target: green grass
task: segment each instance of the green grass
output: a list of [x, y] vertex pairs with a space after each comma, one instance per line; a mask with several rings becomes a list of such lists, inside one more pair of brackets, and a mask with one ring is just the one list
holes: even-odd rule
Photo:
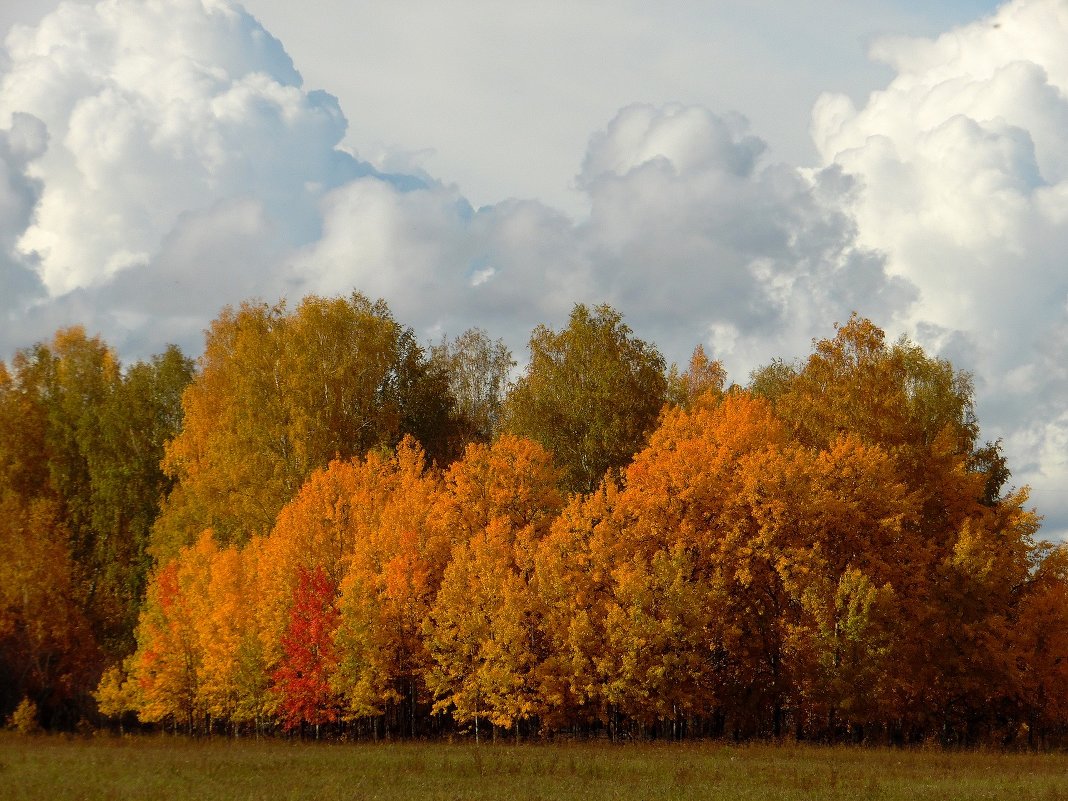
[[165, 736], [79, 739], [56, 736], [23, 738], [3, 733], [0, 737], [0, 799], [92, 800], [209, 799], [251, 801], [255, 799], [430, 799], [446, 801], [461, 799], [731, 799], [939, 799], [1035, 799], [1068, 801], [1068, 755], [834, 748], [759, 745], [739, 746], [711, 743], [680, 745], [616, 745], [592, 743], [518, 746], [429, 743], [379, 744], [317, 744], [276, 741], [193, 741]]

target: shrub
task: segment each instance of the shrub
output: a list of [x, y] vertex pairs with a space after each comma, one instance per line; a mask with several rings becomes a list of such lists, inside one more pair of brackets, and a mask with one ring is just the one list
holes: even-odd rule
[[23, 735], [28, 735], [37, 733], [41, 730], [38, 721], [38, 709], [36, 703], [25, 696], [8, 719], [7, 723], [8, 727]]

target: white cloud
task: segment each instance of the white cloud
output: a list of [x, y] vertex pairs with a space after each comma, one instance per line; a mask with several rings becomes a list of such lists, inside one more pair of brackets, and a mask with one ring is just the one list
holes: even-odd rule
[[579, 182], [589, 197], [590, 217], [579, 223], [536, 202], [510, 201], [473, 211], [454, 188], [435, 185], [407, 192], [382, 181], [364, 178], [336, 189], [325, 201], [323, 235], [292, 262], [292, 279], [305, 291], [336, 294], [354, 286], [371, 295], [387, 297], [398, 316], [423, 331], [452, 330], [479, 323], [504, 336], [520, 354], [532, 327], [541, 322], [561, 323], [574, 302], [610, 302], [622, 310], [637, 333], [656, 342], [670, 358], [683, 360], [698, 342], [710, 346], [744, 380], [749, 369], [775, 355], [804, 348], [811, 336], [860, 305], [886, 317], [912, 297], [906, 283], [886, 278], [879, 257], [855, 247], [853, 223], [833, 205], [848, 185], [835, 167], [806, 177], [789, 168], [760, 161], [766, 145], [747, 131], [744, 119], [720, 116], [700, 107], [634, 105], [621, 110], [605, 129], [592, 137]]
[[591, 215], [584, 231], [589, 252], [598, 269], [596, 285], [646, 328], [670, 355], [680, 359], [710, 331], [717, 332], [713, 350], [726, 360], [736, 379], [744, 380], [748, 370], [775, 355], [802, 350], [811, 337], [862, 304], [868, 314], [885, 319], [911, 300], [911, 290], [905, 282], [886, 278], [880, 257], [856, 247], [854, 223], [838, 209], [842, 194], [851, 190], [836, 168], [806, 174], [762, 159], [765, 143], [748, 133], [744, 119], [719, 116], [705, 109], [676, 106], [657, 108], [640, 105], [626, 108], [591, 143], [580, 181], [591, 197]]
[[221, 201], [246, 196], [260, 199], [285, 238], [297, 245], [317, 235], [316, 203], [321, 189], [351, 177], [360, 169], [353, 159], [334, 149], [344, 134], [345, 121], [334, 99], [322, 92], [303, 92], [299, 76], [281, 45], [238, 6], [221, 0], [106, 0], [93, 6], [66, 2], [34, 28], [15, 27], [5, 43], [10, 65], [0, 84], [0, 124], [17, 112], [30, 113], [45, 123], [49, 138], [48, 150], [32, 161], [31, 174], [43, 184], [34, 220], [20, 238], [19, 251], [37, 256], [41, 277], [52, 295], [98, 284], [126, 269], [148, 263], [183, 213], [206, 210]]
[[812, 102], [829, 86], [859, 98], [886, 79], [889, 69], [865, 59], [865, 44], [886, 31], [933, 35], [997, 0], [916, 4], [915, 0], [672, 0], [665, 4], [641, 0], [549, 0], [488, 3], [483, 0], [450, 0], [446, 3], [363, 0], [355, 7], [346, 0], [317, 0], [312, 8], [289, 0], [246, 0], [245, 6], [283, 39], [309, 84], [330, 88], [354, 121], [346, 142], [383, 169], [375, 154], [394, 150], [427, 152], [422, 167], [457, 184], [476, 207], [510, 197], [533, 198], [573, 214], [585, 215], [588, 199], [572, 185], [588, 136], [623, 107], [637, 101], [742, 110], [781, 161], [810, 165], [816, 156], [807, 129]]
[[291, 284], [301, 292], [345, 293], [354, 287], [371, 296], [387, 298], [396, 316], [425, 334], [439, 329], [456, 333], [477, 324], [508, 338], [514, 348], [521, 348], [534, 324], [565, 315], [573, 302], [590, 294], [589, 271], [573, 222], [558, 212], [532, 201], [510, 201], [474, 211], [455, 188], [434, 184], [411, 190], [374, 178], [364, 178], [338, 188], [323, 201], [323, 237], [295, 256], [290, 267]]
[[577, 184], [592, 212], [580, 221], [535, 201], [506, 201], [474, 211], [456, 188], [422, 176], [382, 178], [337, 148], [346, 123], [332, 97], [300, 89], [300, 79], [281, 46], [239, 7], [227, 2], [105, 0], [93, 6], [65, 4], [34, 28], [16, 29], [6, 42], [10, 65], [0, 84], [0, 114], [29, 110], [46, 123], [51, 144], [29, 164], [42, 188], [33, 221], [18, 241], [24, 253], [34, 253], [41, 278], [54, 299], [39, 323], [63, 317], [57, 309], [89, 311], [107, 335], [139, 351], [166, 332], [188, 345], [198, 308], [206, 323], [222, 303], [253, 295], [347, 292], [353, 287], [390, 300], [398, 317], [424, 331], [461, 329], [476, 323], [498, 331], [520, 352], [533, 325], [562, 321], [574, 301], [615, 303], [672, 358], [682, 359], [711, 332], [736, 331], [737, 337], [715, 337], [740, 375], [787, 343], [807, 341], [814, 320], [822, 327], [849, 314], [858, 285], [869, 308], [890, 311], [907, 300], [907, 288], [885, 281], [880, 260], [855, 247], [853, 223], [834, 207], [835, 195], [849, 185], [832, 169], [807, 176], [765, 160], [766, 146], [738, 115], [719, 115], [699, 106], [635, 104], [622, 109], [590, 142]]
[[873, 54], [896, 69], [896, 78], [858, 110], [841, 96], [822, 96], [813, 113], [813, 134], [825, 163], [838, 165], [863, 187], [848, 206], [858, 222], [861, 243], [886, 254], [888, 270], [911, 281], [921, 292], [908, 321], [910, 329], [930, 334], [927, 345], [945, 344], [958, 365], [977, 372], [981, 419], [988, 434], [1004, 437], [1017, 482], [1034, 484], [1036, 503], [1047, 513], [1053, 533], [1068, 532], [1068, 502], [1061, 492], [1068, 477], [1063, 446], [1068, 430], [1068, 377], [1064, 371], [1068, 320], [1063, 300], [1068, 290], [1068, 133], [1068, 6], [1061, 0], [1015, 0], [992, 16], [930, 40], [885, 40], [874, 46]]

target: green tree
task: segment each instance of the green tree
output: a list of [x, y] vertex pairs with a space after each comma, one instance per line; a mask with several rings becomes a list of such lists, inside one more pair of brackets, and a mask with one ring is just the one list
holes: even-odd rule
[[113, 351], [99, 337], [90, 337], [79, 327], [58, 331], [53, 340], [19, 352], [13, 361], [14, 374], [0, 374], [0, 483], [27, 500], [44, 497], [55, 503], [67, 535], [69, 552], [76, 571], [77, 601], [91, 620], [95, 637], [113, 659], [131, 650], [133, 630], [149, 564], [146, 554], [147, 536], [169, 483], [160, 468], [164, 441], [175, 434], [180, 423], [179, 396], [191, 377], [191, 363], [174, 347], [147, 363], [138, 363], [124, 373]]
[[119, 363], [113, 351], [98, 337], [89, 338], [81, 327], [58, 331], [50, 344], [41, 343], [17, 355], [14, 363], [20, 384], [44, 415], [43, 445], [48, 474], [48, 484], [35, 488], [34, 494], [51, 496], [58, 500], [69, 535], [72, 559], [83, 569], [87, 608], [95, 604], [97, 591], [101, 588], [103, 565], [96, 552], [99, 539], [94, 524], [94, 473], [100, 473], [100, 467], [91, 463], [101, 452], [103, 435], [99, 421], [101, 409], [121, 384]]
[[99, 564], [100, 581], [112, 599], [116, 615], [103, 645], [113, 657], [130, 652], [134, 645], [133, 633], [151, 564], [148, 549], [151, 531], [163, 498], [174, 482], [160, 469], [166, 441], [174, 437], [181, 429], [181, 395], [193, 376], [193, 364], [176, 346], [172, 346], [147, 362], [138, 362], [124, 372], [121, 382], [108, 394], [98, 412], [99, 440], [88, 458], [92, 488], [92, 523], [96, 538], [95, 559]]
[[567, 328], [559, 332], [540, 325], [529, 338], [530, 360], [526, 372], [509, 393], [504, 410], [504, 430], [536, 440], [552, 452], [556, 463], [563, 473], [565, 487], [571, 491], [592, 492], [608, 470], [622, 469], [645, 443], [665, 402], [667, 386], [664, 359], [653, 346], [635, 337], [618, 312], [606, 304], [591, 309], [581, 304], [574, 306]]

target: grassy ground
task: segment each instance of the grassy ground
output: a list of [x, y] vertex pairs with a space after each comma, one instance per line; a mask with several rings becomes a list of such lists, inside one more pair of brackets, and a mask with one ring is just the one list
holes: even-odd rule
[[165, 736], [83, 739], [0, 735], [0, 799], [94, 800], [209, 799], [250, 801], [254, 799], [429, 799], [448, 801], [463, 799], [622, 799], [939, 799], [1035, 799], [1068, 801], [1068, 755], [884, 750], [761, 745], [735, 746], [711, 743], [687, 745], [641, 745], [577, 744], [504, 746], [431, 744], [364, 745], [291, 743], [280, 741], [193, 741]]

